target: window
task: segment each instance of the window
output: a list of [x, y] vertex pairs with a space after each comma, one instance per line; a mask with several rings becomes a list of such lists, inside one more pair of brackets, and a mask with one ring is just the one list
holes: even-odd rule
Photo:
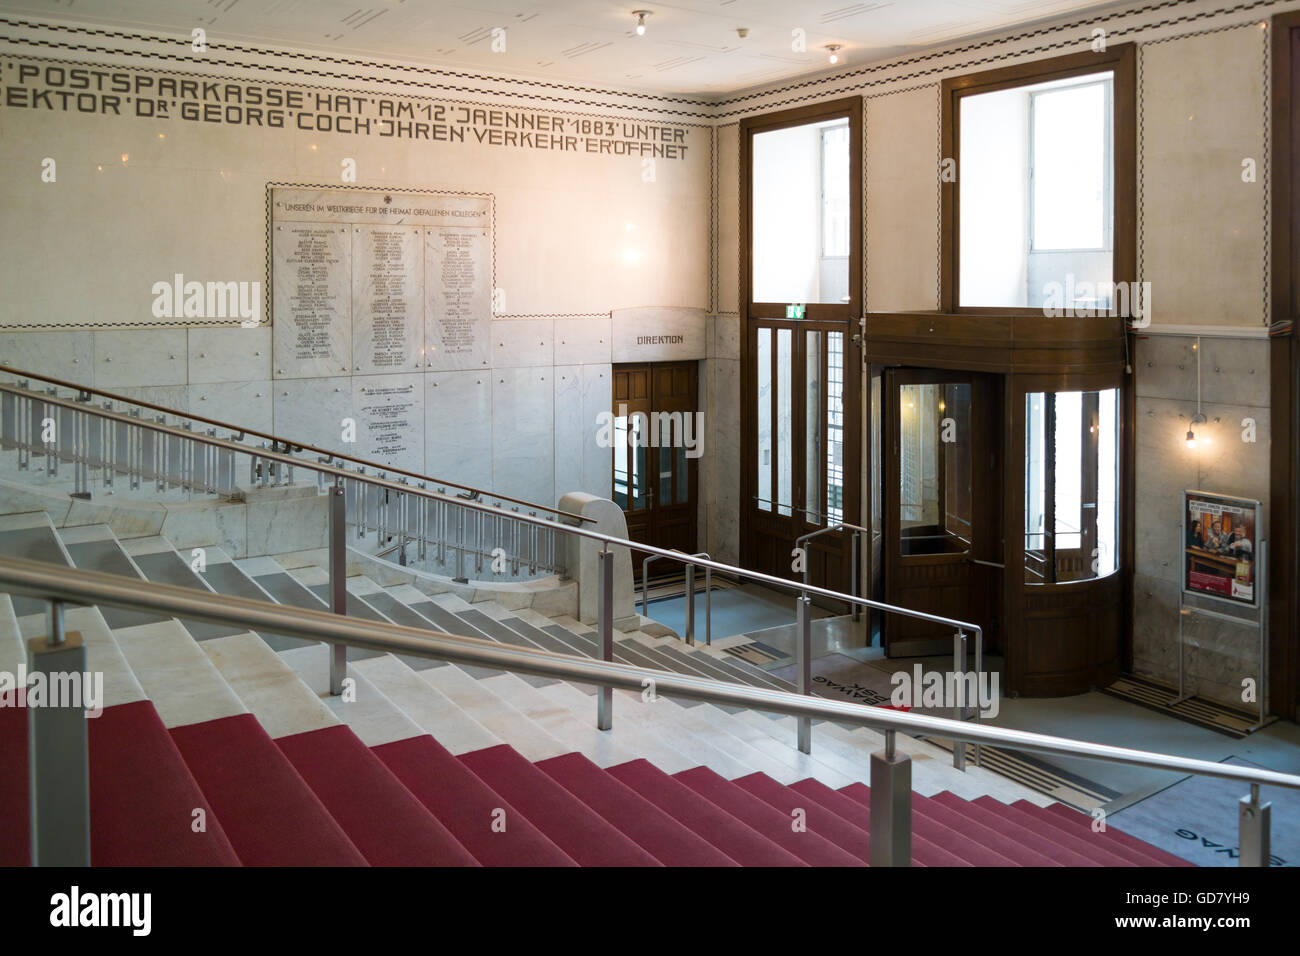
[[1118, 475], [1118, 389], [1094, 391], [1033, 392], [1025, 396], [1026, 429], [1025, 448], [1025, 582], [1047, 584], [1106, 577], [1117, 569], [1118, 520], [1117, 501]]
[[944, 155], [955, 158], [954, 175], [944, 182], [945, 276], [942, 308], [1041, 310], [1052, 316], [1124, 314], [1132, 308], [1133, 236], [1116, 234], [1117, 223], [1133, 221], [1134, 186], [1133, 57], [1132, 45], [1119, 45], [1107, 53], [1075, 55], [1024, 66], [1006, 68], [944, 82]]
[[1079, 81], [1065, 87], [1030, 88], [1031, 152], [1030, 156], [1031, 208], [1030, 253], [1111, 251], [1112, 202], [1111, 107], [1113, 95], [1110, 74], [1100, 82]]
[[972, 473], [969, 446], [971, 415], [970, 385], [965, 383], [900, 384], [899, 403], [899, 453], [901, 546], [903, 555], [959, 553], [969, 550], [972, 517], [971, 506]]
[[851, 221], [850, 128], [847, 117], [756, 133], [752, 139], [751, 209], [752, 235], [752, 301], [775, 303], [845, 303], [849, 301]]

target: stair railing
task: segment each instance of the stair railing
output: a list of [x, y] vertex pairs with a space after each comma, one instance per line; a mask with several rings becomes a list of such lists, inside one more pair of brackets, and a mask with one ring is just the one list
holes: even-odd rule
[[[1262, 785], [1300, 790], [1300, 776], [1260, 769], [898, 711], [549, 652], [388, 623], [348, 618], [323, 610], [310, 610], [22, 559], [0, 558], [0, 590], [51, 602], [51, 635], [44, 643], [65, 656], [38, 666], [46, 672], [84, 673], [85, 648], [62, 628], [63, 605], [105, 605], [321, 642], [334, 649], [350, 647], [420, 657], [598, 686], [598, 726], [613, 713], [604, 698], [614, 687], [641, 695], [648, 686], [654, 694], [871, 728], [884, 734], [884, 748], [870, 755], [870, 863], [877, 866], [911, 865], [911, 767], [909, 755], [898, 750], [896, 734], [927, 735], [1045, 755], [1088, 759], [1248, 783], [1250, 792], [1238, 802], [1239, 865], [1269, 866], [1271, 805], [1260, 801]], [[84, 865], [89, 863], [89, 806], [84, 705], [31, 707], [32, 861], [39, 865]]]
[[[167, 412], [183, 419], [179, 425], [167, 422], [167, 415], [114, 410], [116, 400], [135, 405], [135, 400], [116, 397], [98, 406], [90, 402], [90, 390], [80, 390], [75, 398], [60, 397], [55, 387], [39, 392], [19, 383], [0, 382], [0, 448], [17, 450], [20, 473], [43, 469], [47, 477], [62, 481], [61, 465], [70, 471], [72, 496], [88, 500], [96, 480], [109, 492], [146, 488], [156, 492], [236, 498], [245, 487], [265, 488], [295, 484], [295, 470], [315, 475], [318, 493], [324, 494], [339, 470], [346, 473], [342, 485], [349, 520], [358, 541], [375, 534], [381, 554], [391, 545], [399, 551], [399, 563], [407, 564], [408, 547], [414, 544], [417, 560], [432, 568], [446, 568], [459, 583], [490, 565], [495, 580], [565, 573], [563, 549], [559, 547], [559, 519], [589, 524], [593, 519], [471, 489], [456, 495], [450, 492], [461, 486], [440, 484], [436, 501], [418, 496], [428, 481], [411, 482], [411, 473], [336, 454], [320, 453], [313, 460], [297, 456], [305, 450], [320, 451], [270, 436], [269, 448], [245, 444], [251, 431], [224, 424], [197, 431], [185, 413]], [[491, 518], [462, 510], [464, 502], [483, 502], [488, 497], [496, 504]], [[534, 519], [542, 512], [541, 525], [520, 526], [517, 519], [523, 505]], [[391, 471], [396, 479], [381, 487], [371, 478], [388, 479]], [[119, 475], [127, 489], [113, 487]]]
[[[249, 481], [259, 487], [293, 483], [295, 467], [315, 474], [317, 489], [323, 495], [330, 486], [341, 486], [344, 510], [359, 539], [373, 529], [385, 536], [390, 530], [394, 495], [400, 514], [416, 517], [402, 532], [422, 547], [436, 545], [438, 561], [446, 567], [448, 545], [455, 549], [455, 580], [466, 581], [465, 559], [472, 558], [478, 568], [490, 557], [495, 575], [527, 568], [565, 574], [560, 534], [602, 542], [604, 556], [613, 546], [673, 560], [692, 570], [699, 568], [780, 589], [801, 589], [797, 610], [800, 686], [811, 693], [811, 595], [953, 628], [955, 691], [964, 692], [967, 631], [975, 636], [976, 666], [982, 666], [983, 629], [976, 624], [781, 578], [702, 557], [642, 544], [581, 527], [591, 519], [552, 510], [545, 516], [484, 502], [476, 492], [453, 494], [409, 481], [407, 471], [392, 480], [385, 471], [369, 473], [353, 459], [323, 452], [315, 461], [294, 457], [295, 446], [277, 438], [269, 448], [243, 445], [244, 430], [224, 438], [212, 427], [203, 432], [165, 423], [164, 416], [145, 417], [90, 405], [90, 390], [82, 390], [75, 401], [0, 381], [0, 447], [19, 447], [19, 468], [30, 467], [31, 454], [44, 454], [48, 474], [56, 471], [61, 459], [72, 464], [79, 477], [91, 469], [128, 475], [134, 486], [151, 479], [161, 491], [176, 486], [209, 494], [238, 495], [238, 457], [247, 457]], [[599, 575], [598, 606], [612, 606], [612, 576]], [[797, 743], [802, 753], [811, 753], [811, 722], [801, 723]], [[966, 744], [953, 739], [953, 767], [966, 770]], [[614, 660], [612, 644], [601, 643], [604, 662]], [[341, 661], [330, 685], [342, 685], [344, 665]], [[100, 421], [100, 429], [86, 427], [85, 415]], [[499, 529], [493, 537], [484, 536], [485, 522]], [[330, 553], [330, 567], [342, 559]], [[78, 476], [78, 493], [87, 486]]]
[[[685, 633], [683, 637], [688, 645], [694, 645], [695, 569], [694, 565], [688, 563], [685, 567]], [[711, 587], [712, 569], [705, 567], [705, 615], [706, 646], [711, 646]], [[648, 567], [660, 556], [651, 554], [642, 561], [642, 615], [648, 617], [649, 602], [648, 597]], [[707, 552], [701, 552], [688, 556], [698, 558], [711, 558]]]
[[[367, 528], [379, 528], [388, 520], [380, 505], [392, 495], [409, 497], [435, 521], [432, 541], [444, 552], [450, 526], [455, 524], [458, 568], [462, 568], [465, 553], [483, 554], [483, 542], [469, 548], [466, 518], [472, 513], [477, 523], [486, 515], [505, 521], [510, 552], [498, 546], [491, 552], [494, 562], [509, 563], [514, 570], [523, 566], [525, 542], [529, 568], [543, 567], [538, 539], [549, 538], [550, 567], [563, 574], [558, 535], [566, 534], [602, 543], [598, 607], [607, 613], [598, 616], [603, 661], [613, 661], [613, 546], [662, 557], [687, 565], [748, 580], [779, 590], [799, 587], [794, 581], [601, 533], [582, 526], [580, 515], [560, 519], [579, 523], [573, 526], [534, 513], [524, 514], [485, 502], [412, 484], [333, 463], [331, 456], [307, 462], [278, 447], [251, 449], [234, 438], [220, 437], [213, 428], [204, 433], [49, 395], [38, 395], [22, 386], [0, 382], [0, 448], [16, 447], [44, 452], [48, 461], [67, 460], [79, 465], [103, 463], [116, 470], [125, 470], [120, 453], [127, 449], [127, 462], [144, 462], [132, 478], [151, 475], [161, 489], [173, 482], [210, 492], [236, 494], [234, 461], [241, 455], [249, 457], [250, 474], [260, 486], [291, 481], [294, 467], [315, 473], [318, 490], [324, 496], [328, 487], [341, 488], [342, 505], [359, 537], [364, 537]], [[800, 601], [802, 631], [810, 629], [810, 594], [954, 628], [955, 647], [964, 647], [967, 631], [974, 633], [977, 647], [982, 643], [982, 629], [976, 624], [805, 584]], [[101, 420], [97, 447], [94, 428], [87, 446], [68, 446], [63, 436], [77, 433], [72, 427], [56, 429], [52, 442], [39, 439], [51, 414], [58, 414], [72, 426], [80, 415], [91, 415]], [[335, 552], [341, 536], [331, 530], [329, 567], [344, 567], [344, 555]], [[341, 687], [347, 663], [335, 654], [330, 686]], [[811, 753], [811, 722], [801, 727], [797, 744], [802, 752]], [[954, 737], [953, 766], [965, 769], [965, 743]], [[127, 440], [120, 444], [115, 444], [124, 428]], [[607, 718], [612, 722], [612, 701], [609, 697]], [[330, 515], [340, 505], [331, 498]], [[964, 668], [964, 653], [957, 664]], [[958, 678], [956, 689], [966, 685]]]
[[[0, 374], [11, 375], [21, 380], [33, 379], [55, 387], [76, 391], [79, 402], [89, 403], [91, 396], [176, 418], [235, 433], [243, 440], [245, 436], [270, 442], [272, 449], [324, 456], [326, 460], [344, 462], [366, 469], [383, 470], [410, 480], [433, 483], [478, 497], [482, 496], [565, 518], [595, 524], [595, 519], [520, 499], [429, 476], [335, 451], [331, 451], [301, 442], [293, 442], [266, 432], [179, 410], [141, 399], [124, 396], [119, 393], [98, 389], [17, 368], [0, 361]], [[46, 393], [54, 396], [54, 390]]]

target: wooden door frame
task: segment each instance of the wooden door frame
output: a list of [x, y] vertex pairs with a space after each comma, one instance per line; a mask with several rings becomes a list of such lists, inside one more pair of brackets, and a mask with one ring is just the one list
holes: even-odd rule
[[[901, 522], [898, 509], [898, 481], [901, 474], [901, 440], [897, 389], [904, 384], [968, 384], [971, 391], [971, 434], [986, 434], [990, 436], [978, 449], [972, 446], [971, 467], [972, 520], [970, 549], [961, 556], [972, 565], [972, 588], [984, 588], [979, 602], [985, 621], [978, 621], [979, 614], [965, 618], [984, 626], [986, 652], [999, 648], [999, 622], [1003, 620], [1002, 592], [994, 569], [973, 563], [977, 560], [996, 562], [1002, 557], [1002, 501], [994, 495], [996, 484], [991, 475], [980, 475], [980, 453], [985, 452], [1001, 460], [1002, 484], [1006, 485], [1007, 462], [998, 429], [1004, 416], [1005, 397], [1000, 375], [981, 371], [953, 369], [888, 366], [881, 368], [881, 466], [881, 598], [890, 603], [890, 572], [901, 559]], [[989, 492], [988, 502], [997, 504], [994, 510], [977, 508], [974, 501], [981, 491]], [[888, 614], [882, 615], [882, 646], [888, 650]]]
[[941, 156], [952, 159], [957, 169], [956, 179], [940, 182], [940, 278], [939, 313], [1042, 316], [1042, 308], [1019, 308], [964, 306], [959, 305], [960, 155], [960, 103], [962, 96], [985, 93], [1108, 70], [1113, 72], [1113, 140], [1112, 281], [1116, 283], [1136, 281], [1137, 170], [1136, 165], [1136, 43], [1109, 44], [1102, 52], [1084, 52], [1031, 61], [946, 79], [941, 82]]
[[1300, 98], [1294, 94], [1300, 83], [1300, 11], [1272, 17], [1272, 188], [1270, 359], [1270, 483], [1268, 513], [1268, 711], [1292, 720], [1300, 720], [1300, 575], [1300, 439], [1300, 346], [1295, 329], [1300, 318], [1300, 296], [1296, 288], [1300, 275], [1300, 191], [1293, 186], [1300, 173]]
[[[692, 403], [695, 412], [700, 411], [700, 386], [702, 379], [699, 360], [672, 360], [614, 363], [611, 367], [611, 377], [621, 371], [645, 369], [647, 373], [649, 414], [666, 410], [655, 406], [655, 370], [667, 368], [680, 368], [689, 370], [695, 386], [692, 392]], [[659, 470], [659, 454], [662, 449], [653, 446], [647, 447], [646, 464], [647, 486], [650, 496], [648, 536], [653, 538], [656, 529], [654, 512], [660, 505]], [[687, 459], [689, 510], [693, 544], [689, 551], [695, 552], [699, 544], [699, 516], [700, 459]], [[633, 570], [634, 578], [640, 575], [639, 552], [634, 552]], [[618, 398], [612, 396], [613, 413], [617, 413]], [[615, 459], [611, 454], [611, 477]], [[615, 388], [611, 381], [611, 394]], [[655, 544], [651, 541], [642, 543]]]
[[[741, 439], [740, 444], [740, 563], [755, 553], [755, 532], [752, 516], [757, 489], [757, 470], [751, 465], [756, 459], [757, 441], [756, 390], [750, 329], [753, 319], [785, 319], [776, 313], [776, 303], [751, 303], [752, 269], [752, 202], [751, 147], [752, 135], [846, 116], [850, 132], [850, 196], [849, 301], [846, 306], [837, 304], [808, 304], [806, 315], [809, 320], [844, 320], [844, 339], [845, 495], [844, 521], [861, 524], [861, 446], [863, 419], [861, 408], [863, 343], [859, 322], [863, 314], [862, 287], [862, 127], [863, 99], [854, 96], [742, 119], [738, 129], [738, 167], [741, 181], [738, 250], [740, 278], [739, 287]], [[848, 509], [850, 495], [856, 507]]]

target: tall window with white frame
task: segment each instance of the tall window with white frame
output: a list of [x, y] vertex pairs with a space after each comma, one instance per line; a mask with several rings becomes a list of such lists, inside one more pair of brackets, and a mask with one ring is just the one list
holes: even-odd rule
[[959, 305], [964, 307], [1057, 309], [1068, 315], [1110, 311], [1114, 303], [1114, 72], [1099, 72], [962, 96], [960, 103]]

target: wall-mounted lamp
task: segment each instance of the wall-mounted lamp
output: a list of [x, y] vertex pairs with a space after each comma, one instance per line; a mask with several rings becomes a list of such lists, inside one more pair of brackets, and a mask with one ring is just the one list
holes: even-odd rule
[[[1198, 336], [1193, 344], [1193, 350], [1196, 354], [1197, 376], [1197, 386], [1196, 390], [1197, 402], [1197, 410], [1190, 423], [1185, 437], [1186, 445], [1189, 449], [1197, 448], [1198, 440], [1194, 430], [1195, 424], [1208, 422], [1207, 417], [1202, 413], [1201, 392], [1201, 368], [1200, 337]], [[1203, 435], [1200, 440], [1200, 444], [1209, 444], [1211, 440], [1208, 435]]]
[[635, 31], [638, 36], [644, 36], [646, 32], [646, 18], [651, 15], [652, 11], [642, 10], [632, 11], [632, 15], [637, 18], [637, 22]]
[[829, 52], [829, 63], [833, 65], [837, 64], [839, 60], [838, 51], [842, 49], [842, 45], [836, 44], [831, 44], [824, 47]]

